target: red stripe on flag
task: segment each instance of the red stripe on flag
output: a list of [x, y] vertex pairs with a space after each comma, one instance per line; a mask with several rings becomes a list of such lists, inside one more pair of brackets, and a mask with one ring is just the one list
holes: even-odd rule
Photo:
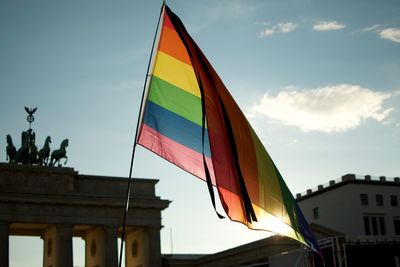
[[[202, 154], [199, 153], [165, 136], [145, 124], [143, 124], [139, 138], [138, 143], [144, 147], [155, 153], [179, 167], [205, 181], [205, 174], [204, 170]], [[206, 157], [206, 161], [210, 172], [213, 185], [215, 185], [215, 179], [214, 172], [211, 159]]]
[[167, 13], [164, 13], [163, 22], [163, 27], [168, 27], [172, 29], [173, 30], [175, 30], [173, 24], [172, 25], [170, 18], [165, 14]]

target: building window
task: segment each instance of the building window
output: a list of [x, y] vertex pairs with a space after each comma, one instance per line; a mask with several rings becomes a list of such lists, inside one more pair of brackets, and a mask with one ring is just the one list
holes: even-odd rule
[[370, 220], [371, 218], [372, 230], [372, 234], [374, 235], [378, 235], [378, 224], [377, 217], [371, 217]]
[[383, 206], [383, 196], [379, 194], [377, 195], [376, 196], [376, 205], [379, 206]]
[[400, 218], [395, 218], [393, 222], [394, 222], [394, 234], [396, 235], [400, 235]]
[[[386, 235], [386, 230], [385, 221], [383, 216], [365, 216], [363, 217], [364, 229], [365, 235]], [[400, 219], [399, 221], [399, 232], [400, 230]]]
[[360, 194], [361, 205], [366, 206], [368, 205], [368, 198], [367, 194]]
[[384, 219], [384, 217], [378, 217], [380, 230], [380, 235], [386, 235], [386, 229]]
[[398, 204], [398, 199], [396, 195], [391, 195], [390, 198], [391, 206], [396, 206], [397, 208]]
[[369, 219], [370, 218], [365, 216], [363, 217], [364, 225], [365, 235], [371, 235], [370, 228]]
[[318, 219], [320, 216], [319, 215], [319, 211], [318, 207], [314, 207], [316, 208], [313, 208], [313, 213], [314, 219]]

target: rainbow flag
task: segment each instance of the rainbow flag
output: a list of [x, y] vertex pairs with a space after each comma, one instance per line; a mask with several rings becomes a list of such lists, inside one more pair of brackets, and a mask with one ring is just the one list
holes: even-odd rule
[[318, 252], [318, 245], [311, 233], [307, 222], [277, 168], [244, 115], [205, 56], [188, 33], [180, 19], [164, 4], [161, 17], [161, 25], [149, 75], [150, 80], [146, 89], [138, 138], [136, 142], [186, 171], [208, 182], [212, 199], [214, 198], [212, 187], [216, 188], [224, 211], [231, 220], [240, 222], [252, 229], [261, 229], [294, 239]]

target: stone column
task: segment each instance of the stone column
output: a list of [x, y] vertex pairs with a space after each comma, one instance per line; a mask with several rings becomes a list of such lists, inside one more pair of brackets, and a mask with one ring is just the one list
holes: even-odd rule
[[49, 227], [45, 232], [43, 236], [44, 244], [44, 255], [43, 259], [44, 267], [72, 267], [73, 265], [72, 234], [72, 225], [57, 225]]
[[86, 267], [112, 267], [117, 266], [117, 231], [116, 227], [108, 226], [94, 226], [89, 230], [85, 233], [86, 249]]
[[161, 267], [162, 265], [161, 253], [160, 234], [160, 228], [151, 227], [146, 229], [149, 241], [149, 252], [150, 262], [149, 266], [154, 266]]
[[5, 222], [0, 222], [0, 266], [8, 267], [9, 265], [9, 223]]
[[117, 227], [111, 226], [104, 226], [105, 236], [105, 244], [106, 264], [105, 266], [109, 267], [118, 266], [118, 241], [117, 243], [118, 238]]
[[137, 266], [150, 267], [161, 267], [161, 260], [160, 237], [160, 228], [152, 228], [148, 227], [150, 228], [136, 229], [127, 232], [125, 240], [126, 240], [125, 248], [126, 267], [133, 267]]

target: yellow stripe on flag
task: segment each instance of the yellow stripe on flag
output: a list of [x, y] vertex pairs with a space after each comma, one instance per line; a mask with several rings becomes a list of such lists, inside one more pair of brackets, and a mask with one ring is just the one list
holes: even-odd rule
[[255, 203], [268, 212], [273, 214], [277, 217], [285, 220], [289, 224], [290, 222], [288, 218], [284, 219], [287, 215], [285, 209], [283, 205], [284, 201], [281, 193], [280, 186], [272, 161], [269, 156], [264, 147], [262, 143], [250, 125], [250, 131], [252, 136], [254, 147], [256, 153], [257, 163], [259, 178], [259, 185], [260, 203]]
[[296, 232], [291, 225], [286, 224], [285, 222], [279, 219], [273, 215], [267, 212], [253, 203], [252, 205], [257, 217], [257, 221], [253, 221], [252, 223], [248, 223], [248, 227], [255, 229], [261, 229], [294, 239], [307, 246], [307, 244], [301, 233]]
[[194, 71], [193, 67], [166, 54], [160, 51], [158, 51], [154, 68], [153, 75], [178, 87], [198, 97], [201, 97], [200, 91]]

